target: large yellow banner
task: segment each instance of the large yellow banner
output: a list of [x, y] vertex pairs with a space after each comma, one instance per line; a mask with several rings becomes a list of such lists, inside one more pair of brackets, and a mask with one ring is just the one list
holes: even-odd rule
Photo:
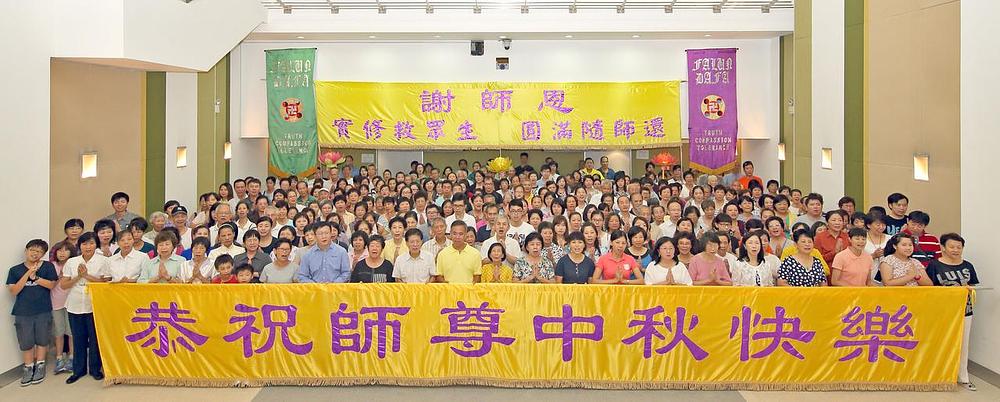
[[650, 148], [680, 141], [679, 81], [603, 83], [523, 83], [501, 82], [466, 83], [385, 83], [318, 81], [315, 84], [319, 143], [324, 147], [398, 149], [427, 148], [476, 149], [523, 148]]
[[418, 385], [474, 384], [495, 386], [621, 388], [852, 390], [944, 390], [955, 386], [967, 289], [959, 288], [746, 288], [628, 286], [390, 284], [184, 285], [91, 284], [97, 330], [108, 383], [215, 386], [295, 384], [314, 385], [387, 384]]

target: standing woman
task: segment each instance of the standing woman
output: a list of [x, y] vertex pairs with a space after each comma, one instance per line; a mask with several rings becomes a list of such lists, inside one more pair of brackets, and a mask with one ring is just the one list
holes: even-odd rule
[[715, 232], [708, 232], [702, 238], [702, 245], [703, 251], [691, 258], [690, 262], [687, 266], [694, 285], [703, 286], [732, 286], [732, 281], [727, 264], [726, 260], [718, 255], [721, 244], [719, 237]]
[[888, 240], [885, 250], [885, 256], [879, 265], [883, 286], [932, 286], [933, 284], [922, 264], [912, 257], [915, 242], [911, 236], [900, 233]]
[[879, 270], [879, 266], [885, 254], [885, 248], [890, 237], [885, 233], [886, 228], [885, 217], [883, 213], [876, 211], [871, 211], [865, 217], [865, 225], [868, 231], [867, 240], [864, 251], [872, 256], [873, 261], [872, 274], [873, 279]]
[[63, 289], [69, 289], [66, 304], [72, 335], [74, 355], [73, 362], [73, 373], [66, 381], [67, 385], [74, 383], [89, 372], [95, 380], [103, 380], [104, 376], [94, 323], [93, 308], [87, 286], [91, 282], [106, 282], [110, 280], [110, 261], [107, 257], [96, 254], [96, 250], [99, 246], [96, 234], [88, 231], [79, 237], [77, 245], [81, 255], [70, 258], [63, 269], [63, 274], [59, 284]]
[[543, 242], [541, 234], [534, 232], [529, 234], [525, 239], [525, 255], [517, 259], [514, 266], [514, 280], [519, 283], [554, 283], [555, 275], [554, 264], [542, 254]]
[[234, 193], [232, 185], [228, 182], [224, 182], [219, 186], [218, 193], [221, 199], [220, 201], [228, 203], [233, 199]]
[[653, 256], [649, 247], [648, 238], [646, 231], [639, 227], [634, 226], [628, 230], [627, 235], [629, 245], [626, 249], [625, 252], [634, 258], [640, 267], [640, 271], [644, 273], [646, 268], [652, 261], [654, 256]]
[[368, 257], [358, 262], [354, 267], [349, 282], [354, 283], [379, 283], [394, 282], [395, 280], [392, 275], [393, 269], [393, 265], [382, 256], [385, 240], [382, 236], [374, 235], [368, 240]]
[[[935, 286], [961, 286], [968, 287], [978, 285], [979, 281], [974, 266], [963, 258], [965, 240], [959, 235], [955, 233], [946, 233], [939, 238], [943, 251], [942, 256], [938, 259], [930, 262], [926, 272]], [[970, 380], [968, 372], [968, 350], [970, 331], [972, 324], [972, 301], [970, 292], [965, 311], [963, 340], [962, 345], [958, 381], [971, 391], [976, 391], [976, 386]]]
[[737, 262], [733, 268], [732, 274], [734, 286], [775, 286], [778, 275], [778, 269], [781, 261], [774, 256], [765, 252], [761, 238], [765, 234], [761, 231], [750, 232], [750, 234], [739, 247], [739, 254]]
[[686, 266], [678, 261], [675, 251], [676, 247], [672, 240], [666, 236], [657, 241], [654, 247], [656, 255], [646, 268], [644, 274], [644, 283], [648, 285], [682, 285], [689, 286], [693, 284]]
[[792, 286], [803, 287], [826, 286], [826, 277], [820, 257], [815, 256], [813, 252], [814, 240], [812, 233], [806, 229], [793, 232], [793, 238], [797, 251], [786, 257], [779, 268], [778, 286]]
[[584, 254], [589, 258], [596, 261], [596, 260], [605, 253], [602, 249], [596, 227], [592, 223], [588, 222], [584, 223], [581, 231], [584, 237], [585, 246], [584, 250]]
[[595, 272], [593, 278], [593, 283], [600, 284], [635, 284], [640, 285], [644, 283], [642, 272], [636, 260], [631, 256], [625, 253], [627, 246], [626, 234], [619, 229], [610, 234], [610, 249], [608, 253], [602, 256], [597, 260]]
[[554, 233], [553, 243], [568, 252], [568, 241], [569, 229], [568, 220], [563, 216], [558, 216], [553, 218], [552, 222]]
[[94, 226], [94, 232], [97, 236], [97, 240], [100, 245], [95, 252], [98, 254], [110, 258], [118, 249], [116, 242], [117, 241], [114, 221], [103, 219], [97, 221]]

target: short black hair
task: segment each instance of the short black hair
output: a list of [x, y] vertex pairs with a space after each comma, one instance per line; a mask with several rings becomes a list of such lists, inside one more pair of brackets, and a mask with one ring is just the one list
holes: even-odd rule
[[48, 243], [41, 239], [33, 239], [28, 241], [25, 247], [25, 249], [37, 248], [41, 248], [43, 253], [47, 252], [49, 247]]
[[69, 229], [73, 227], [78, 227], [82, 229], [83, 229], [85, 224], [83, 220], [79, 218], [71, 218], [66, 221], [64, 225], [64, 231]]
[[240, 265], [233, 271], [237, 274], [241, 272], [248, 271], [252, 273], [253, 271], [253, 266], [248, 263], [244, 263]]
[[221, 254], [220, 256], [216, 257], [216, 258], [214, 262], [214, 266], [217, 270], [221, 265], [228, 264], [232, 265], [234, 262], [233, 257], [228, 254]]
[[930, 221], [930, 216], [926, 213], [922, 211], [918, 210], [917, 211], [913, 211], [908, 214], [907, 219], [911, 220], [924, 225], [929, 225]]
[[127, 203], [131, 201], [128, 194], [124, 192], [119, 191], [119, 192], [114, 193], [111, 198], [111, 202], [113, 203], [120, 199], [124, 199]]
[[744, 162], [743, 161], [742, 167], [744, 168], [748, 166], [753, 166], [753, 162], [748, 160]]
[[132, 220], [128, 225], [129, 229], [136, 229], [140, 230], [144, 232], [148, 229], [148, 223], [145, 219], [141, 217], [137, 217]]
[[944, 247], [949, 240], [954, 241], [960, 242], [964, 247], [965, 243], [965, 239], [956, 233], [946, 233], [941, 236], [939, 242]]
[[520, 156], [524, 157], [528, 157], [529, 156], [527, 152], [522, 152], [521, 151]]
[[423, 238], [423, 234], [420, 230], [415, 228], [411, 228], [411, 229], [406, 230], [404, 234], [404, 239], [409, 240], [411, 236], [416, 236], [420, 238], [420, 240], [424, 240]]
[[867, 238], [867, 230], [862, 228], [851, 228], [848, 232], [848, 234], [849, 238], [858, 237], [863, 237]]
[[900, 201], [904, 200], [909, 201], [908, 197], [901, 193], [896, 192], [898, 193], [893, 193], [888, 196], [887, 199], [888, 204], [894, 204], [899, 202]]

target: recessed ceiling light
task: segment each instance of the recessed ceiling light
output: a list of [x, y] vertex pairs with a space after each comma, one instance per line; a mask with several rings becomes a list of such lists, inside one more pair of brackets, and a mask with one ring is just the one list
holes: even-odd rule
[[441, 38], [441, 35], [434, 35], [434, 38]]
[[712, 34], [705, 34], [704, 37], [712, 37]]
[[564, 37], [568, 39], [574, 38], [573, 37], [573, 35], [565, 35]]
[[368, 38], [370, 39], [374, 39], [377, 37], [374, 35], [369, 35]]
[[500, 39], [506, 39], [509, 37], [505, 35], [501, 35], [497, 37]]
[[298, 36], [295, 38], [300, 39], [305, 39], [305, 37], [303, 36]]
[[632, 35], [632, 38], [635, 39], [640, 38], [640, 35], [635, 34], [637, 35]]

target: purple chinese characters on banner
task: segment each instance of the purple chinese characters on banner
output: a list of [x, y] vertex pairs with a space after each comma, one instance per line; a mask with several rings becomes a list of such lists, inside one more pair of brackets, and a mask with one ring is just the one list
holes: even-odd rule
[[541, 136], [541, 126], [539, 121], [523, 121], [522, 124], [522, 130], [521, 137], [522, 141], [536, 141], [540, 140]]
[[428, 112], [449, 113], [452, 109], [452, 102], [455, 98], [450, 89], [443, 93], [439, 90], [429, 91], [425, 90], [420, 94], [422, 112]]
[[635, 122], [631, 120], [627, 120], [617, 119], [614, 124], [614, 137], [625, 136], [627, 141], [631, 136], [635, 134]]
[[[623, 344], [630, 345], [643, 339], [643, 357], [649, 359], [652, 355], [652, 346], [654, 337], [665, 340], [665, 335], [656, 327], [662, 327], [673, 334], [672, 338], [668, 344], [655, 350], [656, 354], [664, 354], [674, 349], [681, 342], [696, 361], [704, 360], [709, 354], [686, 335], [684, 331], [691, 331], [698, 325], [699, 319], [697, 315], [692, 314], [690, 322], [686, 323], [687, 310], [683, 307], [676, 307], [676, 321], [667, 315], [663, 306], [657, 306], [652, 308], [643, 310], [633, 310], [636, 315], [642, 316], [642, 319], [631, 320], [628, 328], [639, 327], [633, 335], [622, 340]], [[663, 314], [662, 320], [657, 320], [655, 316]]]
[[[786, 353], [801, 360], [806, 359], [789, 341], [795, 341], [805, 343], [811, 342], [815, 335], [815, 331], [800, 330], [800, 318], [788, 318], [784, 315], [786, 311], [784, 307], [775, 307], [775, 316], [771, 318], [765, 318], [759, 313], [752, 313], [751, 307], [743, 306], [739, 316], [733, 316], [730, 335], [730, 340], [739, 334], [741, 343], [740, 356], [740, 361], [748, 361], [751, 357], [755, 359], [769, 356], [776, 351], [779, 345]], [[766, 339], [771, 341], [767, 347], [750, 356], [750, 349], [751, 341], [761, 340]], [[765, 328], [757, 329], [758, 325]]]
[[412, 132], [414, 125], [408, 121], [398, 121], [395, 125], [395, 137], [397, 140], [408, 139], [416, 139]]
[[345, 138], [345, 139], [350, 137], [349, 131], [349, 127], [354, 124], [353, 120], [349, 119], [345, 119], [341, 118], [333, 121], [332, 125], [337, 127], [338, 138]]
[[[277, 330], [281, 333], [282, 346], [289, 352], [299, 355], [308, 354], [312, 349], [312, 341], [301, 344], [296, 344], [290, 339], [288, 331], [296, 325], [297, 308], [292, 305], [279, 306], [275, 305], [263, 305], [260, 309], [244, 304], [237, 304], [234, 308], [237, 312], [245, 314], [230, 317], [229, 323], [242, 323], [241, 327], [234, 332], [223, 337], [226, 342], [242, 341], [243, 353], [244, 357], [249, 358], [255, 353], [263, 353], [269, 351], [273, 348]], [[262, 317], [263, 325], [268, 331], [267, 338], [261, 348], [253, 349], [252, 336], [260, 333], [262, 331], [255, 326], [256, 316], [252, 314], [259, 311]], [[284, 321], [275, 318], [274, 312], [282, 312], [284, 316]]]
[[663, 118], [659, 116], [645, 121], [644, 122], [645, 137], [661, 138], [665, 136], [663, 125]]
[[363, 126], [363, 130], [365, 134], [367, 140], [377, 139], [381, 138], [382, 134], [381, 133], [385, 128], [383, 125], [383, 121], [379, 119], [373, 120], [366, 120]]
[[912, 316], [906, 305], [902, 305], [896, 312], [891, 315], [887, 312], [883, 312], [881, 306], [876, 306], [874, 311], [863, 312], [860, 307], [854, 307], [842, 318], [842, 322], [847, 324], [840, 334], [850, 340], [837, 340], [834, 344], [834, 348], [855, 348], [849, 353], [838, 360], [845, 361], [855, 359], [867, 350], [867, 360], [871, 363], [878, 361], [880, 354], [895, 362], [905, 362], [904, 358], [895, 353], [891, 348], [898, 348], [908, 350], [914, 350], [920, 341], [900, 338], [909, 338], [914, 335], [913, 330], [909, 323]]
[[511, 109], [511, 96], [514, 90], [505, 90], [491, 91], [487, 89], [482, 92], [481, 107], [482, 110], [495, 110], [499, 108], [501, 113]]
[[[127, 341], [134, 343], [142, 339], [149, 337], [141, 346], [150, 348], [155, 342], [157, 346], [153, 349], [153, 353], [162, 358], [168, 356], [171, 348], [177, 352], [177, 343], [190, 351], [194, 351], [192, 343], [199, 346], [204, 345], [208, 338], [182, 325], [195, 323], [194, 318], [184, 318], [180, 316], [191, 314], [189, 310], [180, 310], [176, 302], [170, 302], [169, 309], [161, 309], [158, 302], [152, 302], [148, 308], [139, 308], [135, 310], [136, 316], [130, 320], [134, 323], [149, 323], [148, 328], [125, 337]], [[168, 336], [171, 327], [181, 335], [172, 339]], [[151, 336], [155, 330], [157, 335]]]
[[431, 338], [430, 343], [461, 342], [462, 348], [451, 346], [451, 350], [460, 356], [467, 357], [483, 357], [491, 351], [494, 343], [498, 343], [509, 346], [514, 342], [515, 338], [498, 336], [500, 316], [505, 310], [493, 308], [488, 308], [488, 302], [484, 302], [478, 307], [467, 307], [464, 301], [457, 301], [457, 308], [445, 308], [440, 311], [441, 314], [448, 314], [449, 330], [450, 334], [462, 334], [447, 336], [435, 336]]
[[431, 120], [426, 122], [426, 126], [428, 127], [428, 138], [434, 140], [438, 139], [444, 135], [443, 129], [445, 122], [444, 120]]
[[[600, 341], [603, 337], [603, 330], [604, 318], [598, 315], [592, 316], [574, 316], [572, 306], [568, 304], [564, 304], [562, 310], [562, 316], [556, 317], [548, 317], [537, 315], [533, 317], [533, 323], [535, 338], [536, 341], [551, 339], [560, 339], [562, 344], [562, 359], [565, 363], [573, 359], [574, 339], [584, 339], [594, 341]], [[574, 323], [590, 324], [593, 329], [591, 332], [574, 332]], [[559, 332], [545, 332], [544, 326], [550, 323], [558, 324], [559, 328]]]
[[581, 124], [581, 133], [584, 140], [604, 141], [603, 126], [603, 122], [600, 118], [592, 122], [584, 121]]
[[467, 119], [459, 126], [458, 130], [460, 135], [457, 140], [460, 141], [475, 140], [479, 138], [474, 135], [474, 130], [472, 125]]
[[572, 140], [572, 130], [570, 127], [570, 123], [572, 123], [568, 121], [560, 122], [556, 121], [558, 122], [554, 122], [554, 129], [553, 140]]
[[[396, 319], [389, 319], [389, 315], [404, 316], [410, 311], [410, 307], [363, 307], [359, 311], [347, 311], [347, 303], [340, 303], [338, 310], [330, 314], [332, 338], [332, 353], [337, 354], [348, 352], [367, 353], [371, 348], [374, 330], [378, 358], [383, 359], [387, 354], [387, 346], [390, 328], [392, 330], [391, 349], [394, 353], [400, 351], [401, 323]], [[346, 333], [346, 331], [357, 331], [359, 327], [360, 315], [375, 314], [375, 319], [366, 318], [363, 323], [365, 340], [362, 342], [360, 333]], [[352, 341], [346, 346], [343, 341]]]
[[561, 90], [543, 90], [543, 100], [538, 106], [538, 111], [544, 110], [542, 109], [548, 107], [561, 113], [566, 114], [572, 112], [575, 108], [564, 106], [565, 100], [565, 91]]

